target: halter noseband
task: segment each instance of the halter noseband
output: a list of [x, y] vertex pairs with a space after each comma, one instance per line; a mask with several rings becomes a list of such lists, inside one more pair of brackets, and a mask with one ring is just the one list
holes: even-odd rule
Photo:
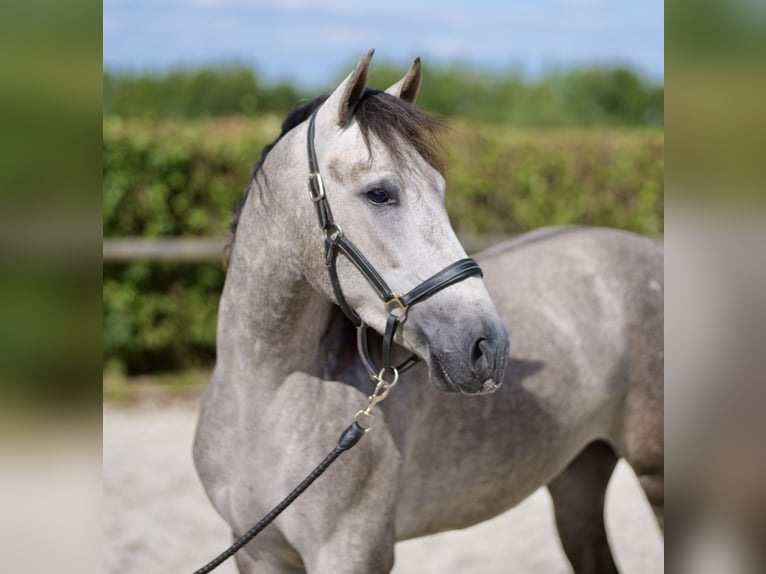
[[[308, 185], [310, 197], [315, 206], [320, 227], [325, 233], [325, 262], [338, 305], [344, 313], [357, 326], [357, 343], [360, 355], [372, 379], [380, 382], [385, 370], [391, 370], [395, 378], [418, 362], [419, 358], [414, 354], [397, 366], [390, 365], [390, 355], [394, 337], [400, 325], [406, 321], [410, 307], [427, 299], [442, 290], [471, 276], [483, 276], [481, 268], [473, 258], [460, 259], [430, 277], [402, 296], [394, 292], [363, 254], [345, 236], [340, 226], [334, 221], [320, 172], [314, 144], [315, 134], [315, 119], [320, 108], [316, 109], [310, 118], [307, 135], [307, 150], [309, 169]], [[366, 331], [368, 327], [350, 306], [343, 294], [337, 272], [337, 253], [345, 255], [365, 278], [383, 302], [387, 316], [385, 332], [382, 347], [382, 369], [376, 370], [368, 350]]]

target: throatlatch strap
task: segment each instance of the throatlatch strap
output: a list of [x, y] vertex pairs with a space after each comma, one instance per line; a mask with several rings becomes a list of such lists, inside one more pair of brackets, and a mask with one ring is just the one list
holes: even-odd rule
[[364, 325], [364, 324], [359, 316], [348, 304], [342, 291], [336, 269], [338, 249], [333, 249], [330, 255], [329, 268], [328, 273], [330, 277], [333, 289], [338, 305], [342, 311], [358, 328]]

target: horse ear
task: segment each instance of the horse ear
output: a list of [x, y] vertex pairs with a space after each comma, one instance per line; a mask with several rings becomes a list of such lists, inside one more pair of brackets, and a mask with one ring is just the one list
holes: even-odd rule
[[352, 115], [356, 106], [362, 97], [364, 93], [370, 63], [375, 49], [371, 49], [360, 59], [355, 68], [351, 73], [335, 90], [330, 96], [326, 103], [329, 110], [333, 109], [337, 110], [337, 125], [342, 127], [348, 122]]
[[393, 95], [413, 104], [417, 96], [421, 80], [421, 62], [418, 56], [414, 61], [406, 75], [400, 80], [387, 89], [386, 93]]

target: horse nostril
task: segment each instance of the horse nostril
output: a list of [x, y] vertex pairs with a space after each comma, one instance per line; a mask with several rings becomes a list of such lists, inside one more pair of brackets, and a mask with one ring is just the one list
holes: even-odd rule
[[488, 359], [491, 352], [489, 342], [483, 337], [479, 337], [474, 344], [471, 351], [471, 363], [474, 368], [478, 366], [482, 358]]

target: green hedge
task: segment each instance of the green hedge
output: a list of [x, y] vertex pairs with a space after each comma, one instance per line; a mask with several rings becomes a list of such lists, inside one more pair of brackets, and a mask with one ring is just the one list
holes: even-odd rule
[[[136, 121], [105, 120], [103, 138], [104, 191], [103, 200], [104, 237], [224, 236], [234, 207], [242, 194], [254, 162], [260, 155], [261, 148], [272, 140], [279, 129], [280, 119], [274, 116], [267, 116], [254, 120], [222, 120], [202, 122]], [[209, 363], [214, 356], [217, 303], [224, 276], [221, 265], [199, 265], [136, 263], [108, 265], [104, 267], [104, 351], [107, 364], [133, 373], [172, 369]]]
[[[516, 130], [504, 127], [457, 123], [445, 132], [448, 191], [446, 204], [455, 228], [465, 235], [514, 234], [548, 224], [575, 223], [614, 226], [654, 235], [662, 233], [663, 160], [664, 136], [659, 130], [620, 131], [616, 130], [568, 131]], [[104, 173], [103, 222], [105, 237], [225, 236], [230, 217], [263, 146], [277, 135], [281, 119], [273, 115], [244, 119], [201, 120], [192, 122], [104, 120]], [[106, 364], [132, 373], [147, 372], [208, 364], [213, 360], [217, 303], [224, 276], [221, 265], [202, 265], [131, 263], [104, 266], [104, 351]]]
[[[447, 66], [431, 64], [424, 65], [422, 87], [417, 100], [423, 108], [441, 116], [519, 126], [551, 127], [584, 126], [661, 127], [664, 122], [664, 86], [622, 66], [600, 66], [550, 71], [534, 79], [509, 70], [478, 70], [458, 64]], [[128, 118], [198, 118], [240, 114], [256, 116], [266, 113], [287, 113], [307, 94], [304, 89], [286, 82], [275, 84], [263, 82], [255, 70], [247, 66], [222, 64], [214, 67], [177, 68], [162, 72], [139, 73], [123, 71], [105, 71], [103, 86], [103, 104], [106, 115]], [[391, 85], [401, 78], [409, 67], [377, 60], [371, 68], [368, 85], [381, 88]], [[335, 81], [323, 87], [330, 92], [355, 67], [356, 61], [349, 61], [337, 74]]]
[[519, 130], [458, 123], [448, 136], [447, 207], [457, 232], [480, 234], [515, 234], [546, 225], [576, 223], [617, 227], [655, 236], [662, 232], [663, 209], [664, 137], [660, 130]]

